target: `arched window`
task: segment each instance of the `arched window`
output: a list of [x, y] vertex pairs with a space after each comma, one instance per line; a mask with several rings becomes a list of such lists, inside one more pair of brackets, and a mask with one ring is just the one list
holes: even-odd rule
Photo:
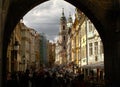
[[65, 25], [63, 25], [63, 30], [65, 30]]

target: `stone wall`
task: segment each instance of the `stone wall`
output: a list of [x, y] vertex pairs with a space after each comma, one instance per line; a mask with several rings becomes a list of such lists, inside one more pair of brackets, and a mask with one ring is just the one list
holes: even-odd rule
[[0, 87], [3, 87], [3, 82], [4, 84], [3, 79], [4, 76], [3, 75], [4, 72], [3, 71], [3, 41], [4, 31], [4, 27], [7, 13], [9, 5], [9, 0], [0, 0]]
[[1, 21], [2, 17], [2, 0], [0, 0], [0, 87], [2, 87], [2, 83], [1, 85], [2, 81], [2, 19]]

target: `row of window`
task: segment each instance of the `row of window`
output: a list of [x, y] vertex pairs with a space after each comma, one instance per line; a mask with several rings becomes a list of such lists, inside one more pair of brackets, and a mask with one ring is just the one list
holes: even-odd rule
[[[89, 56], [93, 55], [93, 49], [94, 48], [94, 54], [94, 55], [98, 55], [98, 49], [99, 51], [98, 46], [98, 42], [96, 42], [92, 43], [89, 43]], [[100, 54], [104, 53], [103, 52], [103, 45], [101, 41], [100, 43]], [[93, 45], [94, 43], [94, 47], [93, 46]]]

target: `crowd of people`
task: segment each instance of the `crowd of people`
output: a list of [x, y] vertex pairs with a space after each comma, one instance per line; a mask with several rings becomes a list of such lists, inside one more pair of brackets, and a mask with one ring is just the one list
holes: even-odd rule
[[65, 70], [59, 70], [45, 69], [41, 69], [37, 71], [32, 70], [28, 70], [28, 69], [24, 72], [22, 71], [10, 73], [10, 72], [7, 74], [6, 87], [95, 87], [95, 86], [90, 84], [89, 81], [85, 81], [84, 78], [84, 74], [79, 72], [75, 74], [73, 72], [69, 72]]

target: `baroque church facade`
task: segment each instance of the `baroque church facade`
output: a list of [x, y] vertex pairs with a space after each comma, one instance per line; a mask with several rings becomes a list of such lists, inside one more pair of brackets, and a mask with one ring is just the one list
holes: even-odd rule
[[67, 33], [68, 31], [68, 27], [70, 27], [72, 23], [72, 18], [70, 14], [68, 20], [66, 18], [64, 12], [64, 7], [62, 10], [62, 15], [60, 19], [60, 24], [59, 33], [59, 37], [57, 43], [57, 48], [59, 48], [57, 52], [59, 63], [60, 64], [66, 64], [67, 62], [67, 45], [68, 37]]

